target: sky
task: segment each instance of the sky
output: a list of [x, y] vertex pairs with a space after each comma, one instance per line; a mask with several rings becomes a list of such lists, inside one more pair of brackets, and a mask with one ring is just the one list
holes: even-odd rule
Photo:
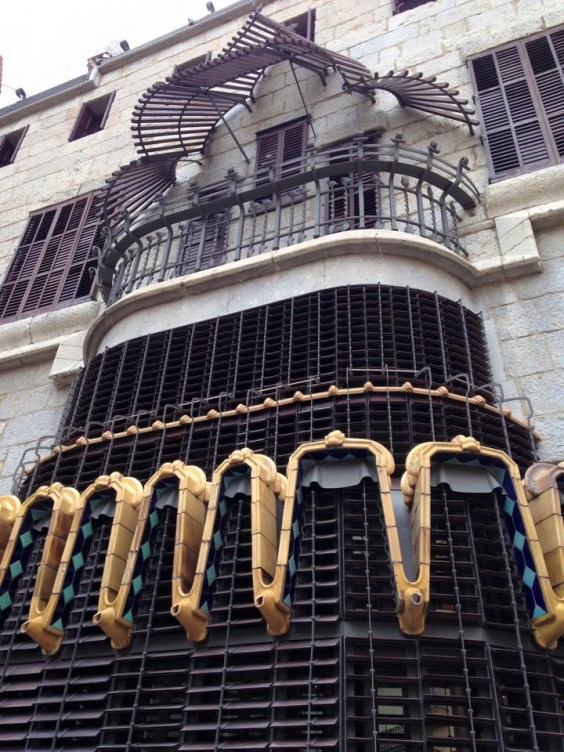
[[[3, 59], [3, 82], [0, 94], [0, 109], [18, 101], [14, 90], [21, 87], [29, 96], [86, 73], [86, 59], [105, 50], [110, 42], [125, 40], [133, 48], [187, 24], [189, 18], [197, 20], [207, 15], [206, 0], [95, 0], [88, 2], [77, 0], [17, 0], [5, 3], [0, 23], [0, 55]], [[229, 5], [235, 0], [213, 0], [216, 11]]]

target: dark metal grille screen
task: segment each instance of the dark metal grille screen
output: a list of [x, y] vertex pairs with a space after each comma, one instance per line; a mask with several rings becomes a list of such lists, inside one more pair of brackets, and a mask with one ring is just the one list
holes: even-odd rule
[[305, 295], [265, 306], [128, 341], [91, 359], [76, 389], [74, 398], [64, 422], [63, 433], [96, 435], [110, 425], [120, 431], [136, 415], [144, 426], [163, 416], [167, 405], [183, 406], [196, 414], [214, 409], [233, 409], [239, 402], [254, 403], [267, 396], [280, 398], [290, 396], [296, 391], [323, 391], [333, 384], [343, 388], [363, 385], [369, 379], [376, 385], [398, 386], [408, 380], [416, 385], [435, 388], [446, 383], [452, 391], [479, 393], [492, 381], [481, 317], [461, 305], [434, 294], [403, 288], [376, 285], [347, 287]]
[[[116, 652], [91, 620], [96, 608], [111, 519], [96, 519], [74, 592], [66, 606], [66, 636], [59, 655], [44, 659], [35, 644], [17, 631], [27, 613], [45, 530], [37, 530], [0, 629], [0, 747], [9, 750], [112, 752], [333, 749], [342, 752], [495, 752], [560, 752], [564, 735], [564, 650], [542, 652], [532, 639], [504, 519], [495, 494], [459, 493], [442, 486], [433, 491], [431, 545], [431, 607], [424, 636], [408, 639], [398, 631], [388, 549], [377, 484], [367, 480], [352, 488], [324, 489], [314, 484], [302, 489], [296, 520], [299, 526], [294, 551], [295, 572], [289, 578], [293, 617], [289, 634], [281, 639], [270, 638], [252, 601], [250, 507], [247, 495], [230, 500], [217, 528], [221, 541], [214, 554], [216, 575], [204, 594], [210, 611], [209, 637], [202, 646], [188, 643], [181, 625], [169, 614], [177, 510], [171, 505], [158, 510], [141, 572], [142, 587], [132, 602], [135, 630], [130, 649]], [[459, 305], [426, 293], [374, 286], [332, 290], [134, 340], [92, 359], [76, 388], [65, 423], [95, 436], [103, 429], [172, 421], [184, 412], [201, 413], [257, 398], [292, 395], [296, 389], [326, 391], [329, 385], [400, 384], [406, 379], [432, 387], [461, 372], [479, 390], [490, 378], [481, 320]], [[321, 438], [334, 429], [382, 443], [393, 452], [399, 475], [408, 451], [418, 443], [466, 434], [509, 452], [524, 469], [534, 460], [528, 430], [479, 404], [405, 391], [328, 395], [314, 402], [295, 402], [80, 446], [38, 464], [21, 489], [23, 495], [54, 480], [82, 490], [101, 475], [115, 470], [145, 481], [165, 461], [181, 459], [210, 473], [236, 448], [247, 446], [274, 459], [281, 471], [299, 444]]]
[[[463, 607], [464, 629], [438, 612], [456, 613], [457, 597], [453, 609], [435, 609], [429, 621], [432, 634], [418, 639], [401, 637], [395, 625], [387, 559], [376, 486], [367, 481], [356, 487], [332, 492], [312, 486], [301, 503], [299, 556], [293, 594], [296, 616], [287, 639], [269, 639], [250, 606], [251, 597], [240, 574], [247, 568], [249, 548], [248, 498], [240, 495], [231, 501], [224, 525], [224, 541], [211, 608], [213, 630], [205, 646], [189, 645], [179, 624], [168, 614], [176, 509], [162, 508], [144, 573], [144, 587], [135, 606], [137, 628], [130, 651], [112, 651], [103, 634], [91, 625], [110, 525], [106, 518], [97, 522], [60, 656], [43, 660], [32, 642], [16, 634], [13, 615], [6, 621], [0, 634], [3, 679], [0, 691], [0, 741], [4, 750], [122, 750], [329, 749], [357, 752], [367, 750], [439, 752], [458, 750], [529, 752], [534, 749], [558, 752], [562, 748], [564, 691], [562, 650], [545, 654], [535, 648], [515, 609], [490, 631], [472, 629], [474, 608]], [[490, 562], [479, 560], [475, 588], [479, 600], [496, 599], [496, 587], [486, 578]], [[16, 618], [29, 592], [31, 563], [21, 580], [13, 611]], [[460, 582], [467, 576], [465, 554], [455, 550], [452, 575]], [[495, 502], [495, 493], [466, 500], [478, 515]], [[435, 542], [432, 558], [435, 569], [444, 565], [445, 553]], [[451, 526], [461, 514], [459, 500], [449, 497]], [[359, 573], [355, 562], [368, 553], [368, 572]], [[517, 589], [513, 567], [508, 563], [509, 588]], [[366, 525], [371, 532], [369, 539], [357, 532]], [[442, 493], [436, 493], [436, 504], [445, 501]], [[233, 579], [242, 587], [233, 595]]]

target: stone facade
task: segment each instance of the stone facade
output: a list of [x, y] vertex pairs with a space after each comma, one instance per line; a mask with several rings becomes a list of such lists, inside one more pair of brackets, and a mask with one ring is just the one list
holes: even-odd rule
[[[482, 127], [402, 106], [391, 92], [375, 89], [375, 100], [347, 90], [338, 71], [291, 67], [287, 59], [265, 69], [250, 111], [239, 105], [217, 123], [204, 153], [179, 158], [174, 183], [101, 247], [95, 299], [47, 308], [0, 323], [0, 492], [32, 500], [0, 499], [0, 656], [0, 740], [7, 749], [198, 749], [406, 749], [429, 752], [457, 749], [558, 752], [563, 740], [564, 543], [559, 488], [564, 472], [564, 354], [564, 163], [492, 180]], [[102, 188], [111, 175], [138, 157], [131, 136], [132, 111], [145, 91], [200, 55], [219, 55], [255, 8], [254, 0], [245, 0], [94, 67], [83, 78], [0, 111], [0, 136], [30, 125], [15, 161], [0, 168], [0, 278], [7, 274], [31, 214]], [[475, 98], [468, 58], [501, 45], [564, 26], [564, 0], [432, 0], [395, 15], [390, 0], [263, 0], [261, 14], [280, 23], [315, 9], [315, 43], [379, 72], [411, 70], [450, 84], [454, 111]], [[307, 106], [307, 143], [293, 172], [269, 157], [268, 180], [257, 169], [260, 140], [269, 129], [302, 120]], [[84, 103], [116, 92], [103, 129], [72, 141], [67, 140]], [[382, 161], [365, 173], [364, 147]], [[226, 181], [210, 200], [205, 188]]]
[[[400, 108], [394, 96], [379, 91], [374, 106], [362, 101], [358, 95], [342, 95], [337, 77], [330, 75], [325, 89], [315, 75], [300, 68], [298, 75], [309, 103], [317, 147], [368, 129], [381, 129], [388, 138], [400, 132], [408, 145], [418, 148], [436, 139], [442, 157], [454, 163], [460, 156], [469, 156], [473, 179], [482, 192], [483, 204], [463, 217], [462, 229], [471, 265], [486, 272], [483, 286], [473, 285], [477, 309], [482, 311], [487, 324], [497, 383], [502, 384], [505, 398], [522, 398], [510, 404], [512, 411], [524, 417], [531, 408], [542, 440], [538, 450], [547, 460], [562, 457], [562, 361], [559, 344], [564, 316], [562, 278], [560, 217], [564, 211], [563, 170], [559, 165], [490, 184], [479, 128], [473, 137], [458, 123]], [[0, 113], [0, 132], [30, 126], [15, 163], [2, 168], [2, 222], [0, 228], [0, 273], [6, 270], [25, 227], [28, 213], [99, 188], [112, 171], [136, 157], [129, 133], [129, 116], [140, 94], [154, 82], [165, 78], [175, 66], [209, 51], [217, 52], [233, 34], [252, 5], [242, 2], [237, 9], [224, 11], [109, 61], [92, 71], [89, 80], [38, 102], [23, 102]], [[436, 0], [402, 14], [392, 15], [389, 0], [376, 3], [360, 0], [353, 15], [349, 3], [330, 0], [316, 2], [316, 42], [350, 56], [376, 71], [411, 69], [446, 80], [471, 101], [473, 95], [466, 58], [493, 47], [564, 23], [564, 3], [533, 0], [525, 4], [508, 0]], [[67, 378], [61, 376], [65, 367], [71, 372], [77, 366], [76, 350], [70, 358], [66, 338], [82, 331], [94, 320], [100, 307], [86, 304], [5, 324], [0, 329], [2, 367], [11, 371], [16, 363], [28, 390], [38, 382], [26, 373], [40, 362], [51, 377], [46, 409], [43, 397], [36, 396], [43, 408], [27, 432], [15, 431], [21, 419], [19, 389], [12, 394], [12, 378], [2, 390], [6, 428], [0, 440], [4, 488], [8, 485], [20, 447], [34, 444], [34, 437], [54, 432], [57, 421], [53, 411], [64, 402]], [[290, 70], [281, 65], [268, 70], [252, 117], [243, 110], [234, 112], [229, 121], [251, 161], [246, 165], [225, 128], [219, 127], [200, 166], [189, 163], [179, 170], [181, 192], [183, 181], [196, 176], [204, 184], [222, 177], [230, 166], [241, 174], [253, 169], [255, 133], [304, 113]], [[67, 139], [82, 102], [116, 90], [117, 94], [104, 130], [70, 143]], [[277, 21], [292, 17], [310, 8], [307, 2], [271, 2], [264, 11]]]

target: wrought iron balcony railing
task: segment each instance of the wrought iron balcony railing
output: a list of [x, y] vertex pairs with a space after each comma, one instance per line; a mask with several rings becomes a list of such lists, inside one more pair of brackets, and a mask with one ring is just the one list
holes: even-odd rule
[[186, 203], [182, 207], [159, 201], [159, 212], [149, 212], [132, 226], [125, 215], [119, 238], [109, 234], [100, 258], [99, 282], [105, 299], [109, 304], [139, 288], [340, 232], [357, 229], [383, 229], [415, 234], [435, 241], [458, 255], [467, 256], [459, 236], [460, 209], [473, 208], [479, 199], [477, 188], [467, 176], [468, 166], [465, 157], [455, 166], [438, 157], [438, 147], [432, 142], [426, 151], [407, 148], [399, 136], [387, 144], [368, 144], [360, 137], [340, 146], [322, 151], [311, 148], [303, 159], [280, 163], [270, 160], [256, 173], [242, 177], [231, 169], [223, 181], [203, 188], [194, 180], [189, 185]]

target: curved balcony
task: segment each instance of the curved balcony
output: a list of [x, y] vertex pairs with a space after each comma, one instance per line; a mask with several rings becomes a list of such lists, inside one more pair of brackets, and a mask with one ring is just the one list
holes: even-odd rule
[[353, 229], [382, 229], [414, 234], [435, 241], [459, 256], [467, 256], [459, 236], [460, 210], [474, 207], [479, 199], [478, 190], [467, 175], [468, 167], [466, 158], [453, 165], [438, 157], [438, 147], [432, 142], [426, 151], [407, 148], [399, 136], [387, 144], [367, 144], [362, 136], [344, 145], [321, 151], [311, 148], [303, 159], [277, 163], [270, 158], [257, 173], [241, 176], [231, 169], [223, 181], [204, 187], [193, 181], [189, 184], [186, 201], [167, 204], [162, 198], [157, 211], [149, 212], [132, 224], [124, 214], [119, 236], [109, 234], [100, 258], [98, 281], [108, 305], [139, 288], [325, 236]]

